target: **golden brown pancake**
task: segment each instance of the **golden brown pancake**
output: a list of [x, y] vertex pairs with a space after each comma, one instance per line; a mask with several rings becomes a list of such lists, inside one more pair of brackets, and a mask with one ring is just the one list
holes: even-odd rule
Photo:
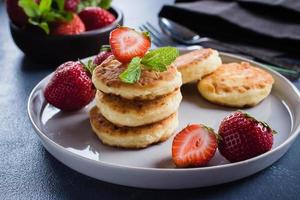
[[202, 49], [193, 51], [182, 55], [176, 58], [176, 59], [171, 65], [171, 66], [177, 68], [180, 73], [181, 71], [183, 84], [199, 80], [204, 76], [213, 72], [222, 64], [221, 57], [220, 59], [218, 51], [209, 48], [207, 49]]
[[178, 121], [177, 112], [172, 114], [168, 117], [158, 122], [142, 126], [136, 127], [120, 127], [116, 126], [103, 117], [98, 108], [96, 106], [91, 109], [90, 114], [90, 122], [93, 130], [100, 140], [105, 144], [112, 146], [127, 148], [144, 148], [152, 144], [164, 141], [168, 139], [172, 135], [176, 129], [178, 125]]
[[119, 126], [129, 126], [133, 127], [153, 123], [161, 120], [176, 112], [182, 99], [180, 89], [176, 89], [175, 91], [169, 94], [161, 96], [151, 100], [130, 100], [122, 98], [122, 97], [110, 94], [105, 94], [98, 90], [96, 96], [96, 104], [103, 116], [111, 122]]
[[109, 56], [101, 65], [97, 66], [93, 73], [92, 79], [94, 84], [97, 89], [105, 93], [110, 94], [118, 95], [124, 98], [129, 99], [153, 99], [159, 96], [167, 94], [172, 92], [176, 89], [180, 87], [182, 83], [181, 76], [177, 69], [173, 67], [169, 67], [167, 71], [161, 72], [150, 71], [143, 69], [139, 80], [137, 83], [131, 84], [125, 83], [120, 80], [119, 75], [128, 67], [121, 63], [114, 58], [114, 56]]
[[227, 106], [238, 107], [253, 106], [257, 104], [269, 95], [274, 81], [273, 77], [268, 73], [262, 69], [252, 66], [246, 62], [240, 63], [234, 63], [224, 64], [220, 67], [213, 73], [203, 78], [198, 84], [198, 89], [202, 96], [211, 102]]

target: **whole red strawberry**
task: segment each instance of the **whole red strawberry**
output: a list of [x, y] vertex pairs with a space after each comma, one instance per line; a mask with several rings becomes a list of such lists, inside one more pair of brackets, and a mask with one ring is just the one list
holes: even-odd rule
[[19, 0], [8, 0], [6, 1], [7, 11], [8, 15], [13, 23], [18, 26], [21, 27], [25, 26], [27, 24], [28, 20], [28, 18], [23, 10], [18, 4]]
[[222, 155], [231, 162], [235, 162], [245, 160], [259, 155], [264, 153], [268, 151], [272, 148], [273, 142], [273, 134], [277, 133], [271, 129], [266, 123], [258, 121], [254, 118], [243, 112], [237, 111], [226, 117], [221, 123], [219, 130], [219, 134], [221, 138], [219, 142], [219, 150]]
[[99, 65], [110, 56], [113, 55], [112, 53], [109, 45], [103, 45], [101, 49], [99, 54], [94, 58], [93, 63], [93, 64], [98, 65]]
[[65, 10], [68, 11], [75, 12], [77, 11], [77, 7], [80, 2], [80, 0], [65, 0], [64, 7]]
[[97, 7], [85, 7], [79, 14], [79, 16], [84, 23], [86, 27], [86, 30], [93, 30], [101, 28], [106, 26], [110, 24], [115, 21], [115, 16], [113, 15], [108, 11], [104, 9]]
[[81, 63], [77, 62], [69, 61], [59, 66], [54, 73], [54, 74], [47, 85], [44, 91], [44, 95], [47, 101], [54, 106], [64, 111], [73, 111], [78, 110], [82, 108], [92, 101], [95, 95], [95, 89], [89, 76], [89, 74]]
[[52, 27], [51, 34], [56, 35], [72, 35], [81, 33], [85, 31], [85, 26], [81, 20], [78, 16], [79, 15], [73, 14], [73, 18], [71, 21], [67, 22], [61, 22], [57, 23]]

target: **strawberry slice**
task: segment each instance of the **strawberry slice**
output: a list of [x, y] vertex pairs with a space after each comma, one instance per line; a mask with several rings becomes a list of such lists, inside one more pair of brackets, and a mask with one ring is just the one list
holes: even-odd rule
[[111, 47], [112, 52], [116, 58], [118, 60], [121, 62], [126, 63], [130, 62], [132, 58], [137, 56], [139, 57], [143, 57], [146, 53], [150, 47], [151, 43], [150, 39], [148, 35], [144, 33], [138, 32], [133, 29], [126, 27], [119, 27], [111, 32], [109, 40]]
[[172, 148], [172, 156], [173, 160], [177, 167], [192, 167], [203, 166], [207, 164], [211, 160], [215, 153], [217, 148], [217, 139], [216, 135], [212, 129], [203, 125], [199, 124], [193, 124], [189, 125], [181, 131], [176, 135], [173, 141]]

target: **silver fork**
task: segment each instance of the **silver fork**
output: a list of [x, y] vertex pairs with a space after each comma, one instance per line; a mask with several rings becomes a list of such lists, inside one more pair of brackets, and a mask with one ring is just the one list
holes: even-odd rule
[[[150, 32], [151, 40], [155, 46], [159, 47], [166, 46], [173, 46], [180, 50], [181, 52], [185, 52], [199, 49], [203, 48], [202, 46], [198, 45], [186, 46], [174, 41], [168, 36], [163, 33], [153, 26], [151, 23], [147, 22], [146, 23], [139, 26], [139, 29], [142, 31]], [[299, 72], [297, 71], [284, 68], [280, 67], [276, 67], [271, 65], [266, 65], [270, 68], [283, 74], [289, 78], [294, 79], [292, 78], [299, 77]], [[246, 56], [244, 55], [244, 57], [248, 57]]]
[[151, 37], [151, 40], [155, 46], [159, 47], [166, 46], [173, 46], [177, 48], [182, 51], [188, 51], [193, 50], [200, 49], [203, 47], [199, 45], [194, 45], [188, 46], [182, 45], [174, 41], [156, 28], [151, 24], [148, 22], [146, 22], [146, 23], [139, 26], [139, 29], [142, 31], [150, 32], [149, 33]]

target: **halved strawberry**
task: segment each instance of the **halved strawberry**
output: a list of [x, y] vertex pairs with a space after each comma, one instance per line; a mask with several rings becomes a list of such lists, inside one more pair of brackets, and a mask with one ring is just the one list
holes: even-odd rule
[[110, 42], [112, 52], [116, 58], [118, 60], [121, 62], [126, 63], [130, 62], [132, 58], [137, 56], [139, 57], [143, 57], [150, 47], [151, 43], [149, 36], [145, 33], [138, 32], [133, 29], [126, 27], [119, 27], [112, 31], [110, 34], [109, 42]]
[[206, 165], [210, 161], [214, 155], [216, 151], [217, 147], [217, 137], [213, 130], [213, 129], [200, 124], [192, 124], [189, 125], [176, 135], [173, 141], [172, 148], [172, 156], [173, 160], [177, 167], [194, 167]]

